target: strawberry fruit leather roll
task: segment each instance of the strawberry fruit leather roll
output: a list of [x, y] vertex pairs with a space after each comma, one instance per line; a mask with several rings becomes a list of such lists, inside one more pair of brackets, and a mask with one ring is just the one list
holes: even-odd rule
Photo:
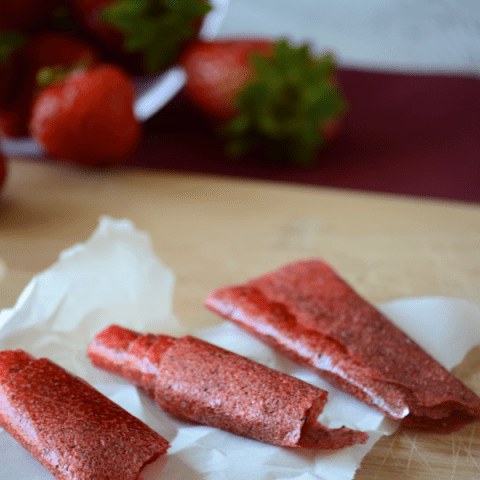
[[205, 300], [206, 307], [250, 333], [295, 361], [313, 370], [336, 386], [405, 425], [447, 433], [456, 430], [480, 417], [480, 398], [452, 375], [380, 312], [361, 297], [324, 261], [313, 259], [292, 263], [238, 286], [232, 286], [215, 290]]
[[137, 480], [144, 466], [166, 453], [169, 443], [161, 436], [84, 381], [70, 374], [59, 366], [45, 358], [36, 359], [22, 350], [8, 350], [0, 352], [0, 426], [4, 429], [59, 480], [119, 480]]
[[[152, 334], [136, 334], [136, 338], [131, 341], [124, 354], [125, 361], [122, 377], [140, 380], [132, 381], [135, 385], [143, 387], [164, 411], [178, 418], [210, 426], [279, 446], [325, 449], [338, 449], [368, 440], [368, 434], [346, 428], [330, 429], [320, 424], [317, 419], [327, 400], [327, 392], [298, 379], [274, 370], [251, 360], [191, 336], [175, 338], [164, 335], [156, 335], [156, 340], [146, 348], [138, 347], [147, 345], [145, 337], [153, 338]], [[93, 364], [119, 374], [114, 362], [110, 362], [109, 357], [116, 358], [118, 351], [114, 344], [125, 345], [124, 340], [134, 336], [136, 332], [114, 325], [98, 333], [90, 344], [87, 353]]]

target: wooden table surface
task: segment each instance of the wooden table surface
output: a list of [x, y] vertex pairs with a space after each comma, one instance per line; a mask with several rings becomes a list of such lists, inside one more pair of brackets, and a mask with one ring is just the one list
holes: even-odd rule
[[[0, 308], [12, 305], [32, 275], [50, 266], [64, 248], [86, 240], [96, 228], [101, 215], [131, 219], [138, 229], [149, 232], [157, 256], [178, 276], [173, 308], [179, 319], [192, 329], [218, 323], [219, 319], [202, 307], [203, 299], [214, 288], [242, 281], [275, 268], [285, 262], [308, 257], [322, 257], [332, 264], [359, 293], [375, 304], [400, 298], [433, 295], [461, 297], [480, 303], [480, 205], [447, 202], [262, 182], [249, 182], [216, 177], [183, 175], [161, 171], [125, 170], [92, 171], [78, 170], [64, 165], [30, 160], [10, 159], [8, 179], [0, 205]], [[480, 480], [480, 430], [478, 423], [446, 436], [401, 430], [392, 436], [382, 438], [364, 460], [354, 480]], [[472, 388], [480, 393], [480, 348], [473, 350], [455, 373]]]

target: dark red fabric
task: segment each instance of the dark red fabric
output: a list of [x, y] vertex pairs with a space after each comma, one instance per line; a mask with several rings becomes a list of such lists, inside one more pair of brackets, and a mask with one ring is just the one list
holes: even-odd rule
[[234, 161], [224, 155], [221, 142], [213, 127], [191, 104], [181, 92], [166, 108], [147, 122], [144, 142], [131, 164], [137, 166], [188, 172], [216, 174], [238, 177], [401, 194], [476, 202], [480, 201], [480, 79], [454, 76], [401, 74], [349, 69], [341, 69], [339, 73], [340, 82], [351, 107], [339, 138], [320, 155], [318, 165], [308, 170], [289, 165], [273, 165], [254, 155]]

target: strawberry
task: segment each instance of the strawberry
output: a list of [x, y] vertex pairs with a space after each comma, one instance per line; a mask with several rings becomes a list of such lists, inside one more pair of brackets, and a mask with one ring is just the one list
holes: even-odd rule
[[37, 79], [39, 72], [46, 68], [68, 70], [80, 63], [87, 64], [94, 64], [100, 61], [100, 55], [91, 44], [68, 33], [60, 32], [48, 32], [31, 37], [21, 50], [15, 52], [16, 72], [11, 72], [10, 85], [6, 87], [8, 101], [1, 103], [1, 79], [0, 83], [0, 132], [8, 136], [24, 136], [28, 134], [28, 121], [32, 103], [39, 90]]
[[141, 124], [135, 119], [133, 111], [134, 91], [132, 82], [128, 74], [118, 66], [110, 64], [102, 64], [89, 68], [78, 68], [67, 74], [63, 79], [44, 88], [34, 102], [29, 128], [32, 136], [49, 155], [79, 164], [91, 166], [121, 163], [133, 154], [138, 144], [141, 133]]
[[187, 74], [186, 92], [195, 104], [209, 117], [222, 125], [221, 131], [230, 139], [228, 152], [234, 155], [242, 155], [252, 146], [267, 152], [275, 158], [287, 158], [307, 167], [315, 162], [318, 152], [334, 135], [339, 129], [341, 119], [346, 107], [346, 102], [336, 82], [334, 57], [329, 53], [319, 57], [313, 57], [307, 44], [295, 47], [282, 38], [276, 42], [258, 39], [229, 39], [209, 42], [198, 41], [188, 47], [180, 57], [180, 62]]
[[153, 73], [161, 71], [175, 62], [181, 49], [185, 43], [197, 35], [200, 22], [212, 7], [204, 0], [70, 0], [73, 12], [81, 24], [102, 43], [115, 58], [135, 73]]

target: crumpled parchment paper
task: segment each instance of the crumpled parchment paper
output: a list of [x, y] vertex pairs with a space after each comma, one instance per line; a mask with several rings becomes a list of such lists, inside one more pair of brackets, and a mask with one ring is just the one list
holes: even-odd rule
[[[300, 378], [329, 391], [329, 400], [320, 420], [330, 427], [346, 426], [368, 432], [371, 440], [365, 445], [357, 445], [338, 452], [318, 452], [276, 447], [208, 427], [179, 421], [165, 414], [145, 395], [120, 378], [92, 367], [85, 356], [86, 348], [95, 333], [113, 323], [144, 332], [163, 333], [179, 336], [187, 332], [172, 311], [172, 297], [175, 279], [173, 272], [161, 263], [154, 253], [147, 234], [136, 230], [130, 221], [103, 217], [91, 238], [62, 252], [57, 262], [31, 280], [13, 308], [0, 311], [0, 350], [22, 348], [37, 357], [46, 356], [71, 372], [85, 379], [131, 413], [144, 421], [167, 439], [172, 444], [166, 457], [146, 467], [142, 474], [143, 480], [245, 480], [267, 480], [278, 479], [301, 480], [351, 480], [364, 457], [380, 437], [394, 432], [398, 426], [382, 415], [330, 386], [312, 373], [293, 364], [229, 323], [225, 323], [192, 333], [208, 341]], [[401, 299], [379, 307], [397, 324], [449, 369], [460, 362], [469, 349], [480, 342], [480, 306], [464, 300], [445, 298]], [[0, 429], [0, 478], [4, 480], [47, 480], [53, 477], [5, 432]]]

